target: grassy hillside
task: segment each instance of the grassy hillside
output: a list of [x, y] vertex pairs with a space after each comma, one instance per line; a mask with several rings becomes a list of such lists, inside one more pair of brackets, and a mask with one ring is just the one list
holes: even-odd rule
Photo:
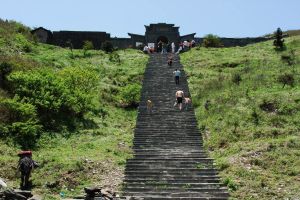
[[229, 187], [233, 199], [294, 199], [299, 198], [300, 192], [300, 115], [300, 59], [300, 36], [285, 38], [287, 47], [286, 51], [275, 51], [271, 41], [255, 44], [244, 47], [224, 48], [195, 48], [181, 56], [181, 60], [189, 77], [188, 78], [190, 90], [200, 128], [205, 141], [205, 146], [215, 160], [224, 183]]
[[33, 158], [40, 164], [40, 168], [36, 169], [32, 175], [34, 187], [34, 192], [43, 194], [46, 199], [60, 199], [58, 196], [59, 192], [64, 192], [68, 197], [80, 192], [84, 186], [93, 185], [107, 186], [116, 189], [121, 182], [124, 168], [125, 160], [131, 156], [131, 145], [137, 112], [135, 107], [139, 97], [140, 84], [143, 78], [144, 69], [148, 58], [142, 52], [130, 49], [117, 51], [108, 54], [102, 51], [90, 50], [86, 52], [37, 43], [30, 33], [28, 28], [19, 23], [0, 20], [0, 153], [0, 177], [5, 179], [10, 186], [18, 186], [19, 181], [16, 175], [17, 159], [16, 153], [21, 149], [33, 149]]

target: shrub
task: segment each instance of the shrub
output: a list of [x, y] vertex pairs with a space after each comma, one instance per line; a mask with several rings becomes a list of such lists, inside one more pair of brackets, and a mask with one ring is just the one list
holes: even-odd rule
[[98, 83], [98, 77], [96, 72], [91, 69], [83, 69], [71, 67], [67, 67], [58, 73], [60, 81], [64, 84], [68, 91], [68, 95], [67, 100], [65, 103], [67, 108], [68, 108], [77, 115], [81, 116], [85, 113], [93, 110], [94, 106], [93, 101], [96, 97], [96, 91]]
[[257, 112], [255, 111], [257, 110], [253, 110], [251, 115], [253, 119], [254, 124], [257, 126], [259, 123], [259, 116]]
[[279, 105], [278, 107], [278, 102], [275, 100], [270, 100], [264, 99], [262, 103], [259, 106], [261, 110], [268, 112], [277, 112]]
[[34, 146], [37, 138], [38, 137], [42, 127], [39, 124], [35, 107], [28, 103], [18, 102], [17, 98], [11, 99], [0, 100], [0, 131], [2, 137], [8, 135], [13, 137], [14, 141], [20, 145], [23, 149], [27, 149]]
[[25, 44], [23, 47], [23, 51], [27, 53], [28, 53], [32, 52], [33, 48], [32, 49], [32, 45], [28, 44]]
[[88, 50], [90, 50], [94, 49], [93, 43], [90, 41], [84, 41], [83, 45], [82, 49], [83, 47], [83, 52], [84, 56], [88, 56], [87, 55]]
[[109, 59], [112, 63], [113, 62], [120, 64], [121, 62], [120, 57], [118, 53], [113, 52], [113, 54], [112, 52], [109, 56]]
[[122, 106], [132, 108], [136, 108], [139, 104], [140, 98], [140, 94], [141, 86], [137, 84], [130, 84], [132, 85], [128, 85], [123, 88], [120, 93], [121, 103], [122, 101]]
[[38, 115], [42, 124], [47, 129], [55, 130], [65, 123], [70, 123], [74, 119], [83, 117], [83, 115], [94, 107], [92, 101], [93, 99], [95, 83], [96, 78], [87, 70], [83, 70], [70, 68], [66, 68], [57, 74], [51, 71], [34, 71], [27, 73], [16, 72], [11, 74], [8, 78], [12, 86], [12, 92], [17, 96], [19, 96], [21, 101], [34, 105], [37, 109]]
[[203, 42], [203, 46], [206, 47], [221, 47], [222, 45], [222, 44], [218, 36], [211, 34], [209, 34], [205, 36]]
[[237, 73], [238, 74], [234, 74], [232, 78], [232, 82], [238, 85], [239, 85], [242, 80], [241, 75]]
[[0, 87], [5, 89], [6, 88], [7, 88], [6, 82], [6, 78], [9, 73], [11, 73], [12, 69], [12, 68], [11, 64], [7, 63], [8, 62], [4, 62], [0, 64]]
[[222, 182], [230, 189], [228, 190], [234, 191], [238, 189], [238, 185], [235, 183], [234, 182], [231, 178], [227, 178]]
[[293, 74], [281, 74], [283, 75], [279, 75], [278, 80], [278, 82], [283, 84], [283, 88], [286, 86], [284, 85], [288, 85], [292, 87], [294, 86], [294, 80], [295, 82]]
[[281, 55], [281, 60], [285, 62], [290, 66], [294, 66], [292, 65], [296, 64], [296, 59], [295, 50], [291, 50], [289, 54], [285, 54]]
[[113, 46], [111, 42], [107, 41], [106, 40], [103, 44], [102, 42], [102, 49], [107, 53], [113, 52], [114, 48], [113, 50]]

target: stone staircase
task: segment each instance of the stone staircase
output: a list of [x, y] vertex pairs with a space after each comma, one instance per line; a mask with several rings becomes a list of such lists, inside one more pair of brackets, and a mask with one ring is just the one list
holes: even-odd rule
[[[204, 199], [219, 200], [228, 199], [229, 195], [226, 188], [221, 185], [217, 172], [214, 168], [212, 159], [208, 158], [207, 153], [203, 150], [202, 137], [197, 127], [197, 123], [192, 105], [179, 111], [178, 107], [174, 107], [175, 97], [175, 92], [179, 89], [183, 90], [186, 96], [189, 92], [187, 81], [183, 71], [179, 86], [175, 84], [173, 72], [176, 68], [182, 69], [178, 56], [174, 56], [174, 61], [171, 67], [167, 65], [167, 55], [156, 54], [152, 54], [145, 72], [141, 98], [133, 145], [134, 153], [134, 158], [128, 160], [126, 165], [124, 185], [122, 197], [133, 200], [142, 199], [148, 200], [179, 199]], [[154, 104], [153, 112], [149, 114], [146, 108], [146, 102], [149, 98]]]

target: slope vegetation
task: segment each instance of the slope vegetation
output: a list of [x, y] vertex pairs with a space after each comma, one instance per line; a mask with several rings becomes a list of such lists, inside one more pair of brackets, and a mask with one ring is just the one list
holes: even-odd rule
[[300, 192], [300, 159], [300, 139], [299, 135], [300, 127], [300, 88], [299, 83], [300, 64], [299, 60], [300, 50], [300, 36], [286, 38], [286, 49], [282, 51], [276, 51], [272, 45], [272, 41], [255, 44], [244, 47], [224, 48], [203, 48], [198, 47], [181, 55], [181, 59], [188, 77], [190, 90], [200, 128], [204, 137], [206, 148], [215, 159], [224, 182], [230, 188], [232, 197], [236, 199], [292, 199], [299, 198]]
[[57, 47], [38, 43], [30, 33], [30, 29], [17, 22], [0, 20], [0, 153], [0, 177], [5, 179], [11, 186], [18, 186], [17, 169], [17, 152], [22, 149], [33, 149], [33, 157], [41, 166], [33, 172], [33, 191], [44, 194], [44, 199], [55, 199], [59, 192], [63, 192], [68, 196], [72, 196], [82, 190], [85, 185], [107, 185], [113, 189], [117, 188], [122, 179], [125, 160], [131, 156], [130, 146], [132, 145], [133, 130], [137, 113], [136, 106], [139, 100], [140, 90], [144, 71], [148, 58], [142, 52], [130, 49], [107, 53], [103, 51], [89, 50], [85, 51]]

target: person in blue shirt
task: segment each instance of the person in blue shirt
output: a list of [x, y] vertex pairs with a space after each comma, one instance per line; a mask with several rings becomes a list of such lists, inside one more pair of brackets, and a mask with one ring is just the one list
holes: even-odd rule
[[175, 77], [175, 84], [178, 85], [179, 85], [179, 79], [181, 75], [181, 74], [180, 70], [176, 69], [173, 73]]

